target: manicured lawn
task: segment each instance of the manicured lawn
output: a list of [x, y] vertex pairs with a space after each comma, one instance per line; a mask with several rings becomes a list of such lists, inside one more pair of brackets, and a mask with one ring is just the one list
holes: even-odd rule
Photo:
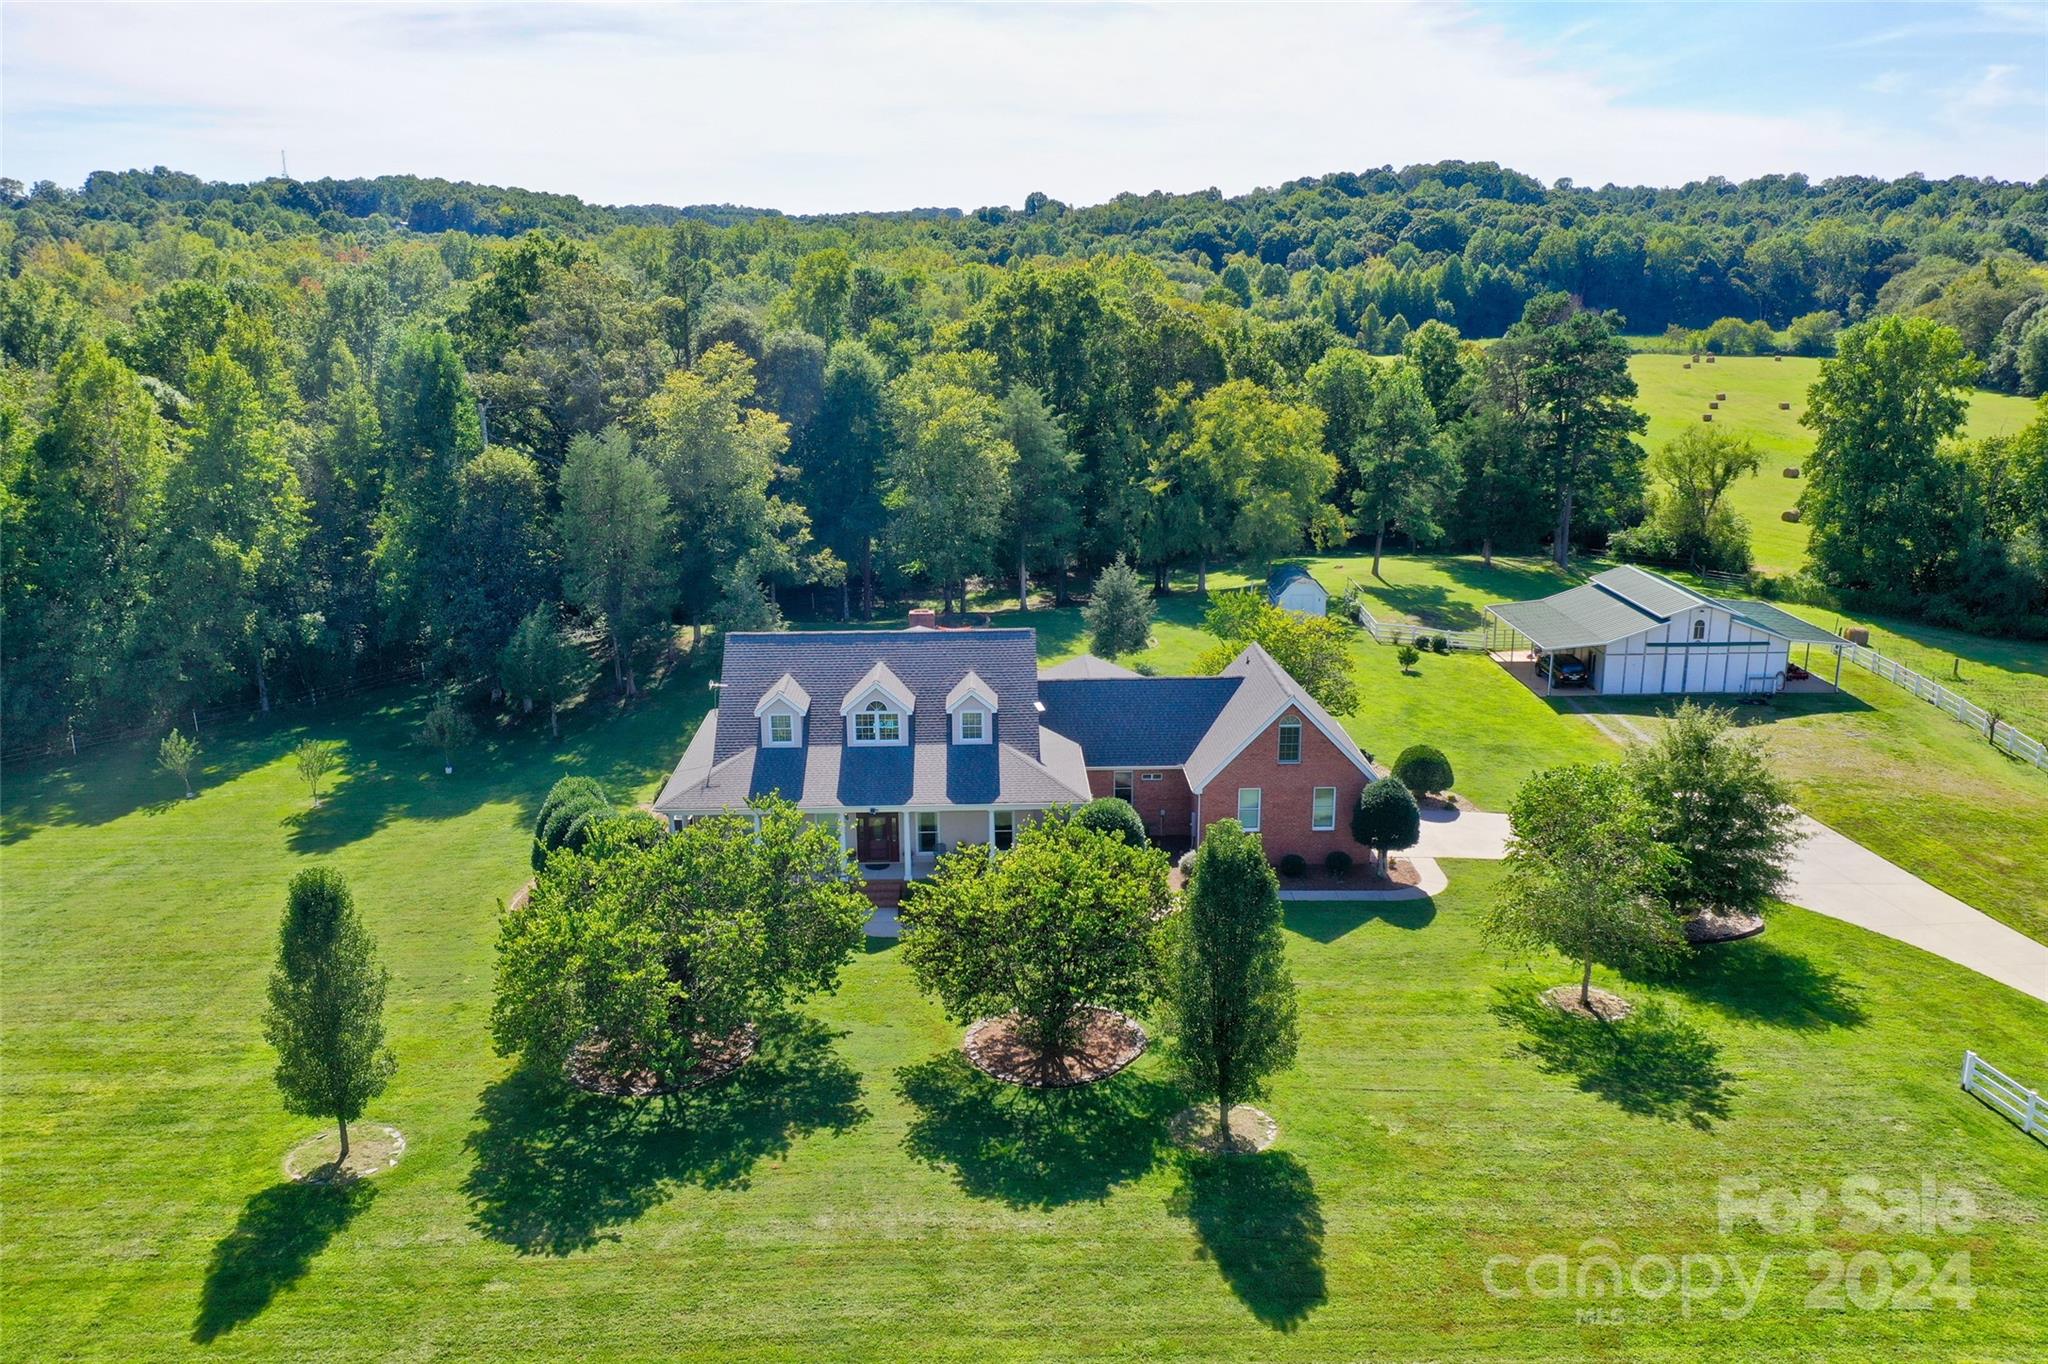
[[[1805, 807], [1816, 817], [1952, 894], [2039, 939], [2048, 937], [2048, 774], [1996, 753], [1969, 729], [1889, 683], [1852, 665], [1845, 667], [1841, 696], [1788, 697], [1767, 708], [1737, 707], [1739, 717], [1765, 736]], [[1355, 645], [1365, 702], [1348, 723], [1366, 749], [1387, 758], [1418, 738], [1435, 743], [1452, 759], [1460, 791], [1487, 808], [1504, 809], [1528, 772], [1554, 763], [1612, 758], [1633, 733], [1605, 715], [1627, 716], [1642, 733], [1670, 700], [1592, 701], [1568, 695], [1541, 699], [1481, 655], [1426, 656], [1414, 678], [1400, 676], [1392, 652], [1361, 635]], [[1335, 591], [1351, 580], [1362, 585], [1376, 615], [1444, 629], [1484, 628], [1483, 605], [1549, 594], [1577, 580], [1540, 559], [1501, 557], [1490, 569], [1473, 556], [1388, 556], [1375, 580], [1365, 555], [1335, 555], [1307, 560], [1318, 577]], [[1963, 655], [1966, 695], [2003, 702], [2018, 724], [2048, 711], [2048, 665], [2037, 643], [1990, 640], [1896, 622], [1872, 635], [1875, 646], [1942, 679], [1949, 676], [1939, 644]], [[1794, 607], [1823, 626], [1837, 623], [1832, 612]]]
[[[567, 1101], [509, 1077], [487, 1043], [494, 905], [524, 879], [528, 815], [554, 774], [574, 767], [647, 795], [709, 700], [701, 673], [676, 677], [622, 717], [577, 717], [559, 748], [522, 732], [469, 756], [453, 779], [408, 744], [405, 704], [329, 713], [309, 729], [346, 745], [349, 777], [314, 816], [288, 766], [289, 724], [211, 736], [202, 797], [185, 803], [133, 752], [7, 774], [0, 1142], [7, 1358], [1173, 1358], [2023, 1359], [2048, 1351], [2048, 1153], [1955, 1087], [1964, 1046], [2031, 1075], [2048, 1007], [1900, 945], [1795, 910], [1673, 984], [1601, 980], [1651, 1007], [1619, 1036], [1559, 1028], [1515, 1003], [1568, 968], [1500, 960], [1475, 935], [1497, 868], [1454, 863], [1451, 889], [1436, 905], [1289, 907], [1289, 952], [1303, 990], [1303, 1059], [1266, 1102], [1283, 1127], [1280, 1146], [1221, 1175], [1177, 1159], [1161, 1132], [1181, 1102], [1152, 1056], [1104, 1087], [1044, 1099], [992, 1088], [950, 1058], [958, 1033], [913, 992], [896, 950], [872, 951], [730, 1085], [672, 1106]], [[284, 1185], [278, 1159], [312, 1124], [279, 1112], [256, 1015], [286, 877], [316, 860], [347, 871], [393, 973], [390, 1020], [401, 1072], [371, 1116], [403, 1127], [412, 1145], [399, 1168], [347, 1197]], [[1643, 1255], [1775, 1256], [1754, 1309], [1736, 1319], [1732, 1283], [1708, 1303], [1628, 1296], [1609, 1325], [1575, 1316], [1617, 1301], [1487, 1294], [1489, 1257], [1592, 1256], [1602, 1236], [1625, 1267]], [[1811, 1232], [1716, 1224], [1722, 1174], [1785, 1191], [1870, 1175], [1886, 1190], [1965, 1190], [1976, 1205], [1966, 1228], [1857, 1231], [1830, 1204]], [[1808, 1311], [1808, 1253], [1968, 1254], [1974, 1309]]]
[[[1800, 464], [1813, 447], [1813, 433], [1797, 423], [1822, 362], [1811, 358], [1725, 357], [1686, 369], [1688, 355], [1635, 354], [1629, 363], [1639, 389], [1638, 406], [1650, 420], [1644, 441], [1653, 447], [1700, 423], [1717, 392], [1729, 395], [1713, 413], [1716, 427], [1752, 437], [1766, 456], [1763, 468], [1731, 489], [1731, 504], [1750, 521], [1754, 556], [1759, 566], [1783, 572], [1803, 567], [1807, 532], [1805, 526], [1783, 522], [1779, 514], [1793, 506], [1803, 483], [1783, 476], [1784, 467]], [[2017, 430], [2038, 416], [2036, 401], [1979, 390], [1972, 393], [1965, 437], [1975, 439]]]

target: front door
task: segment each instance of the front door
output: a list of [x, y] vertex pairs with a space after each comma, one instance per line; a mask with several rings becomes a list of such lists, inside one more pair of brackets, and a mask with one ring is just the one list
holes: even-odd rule
[[899, 816], [894, 813], [879, 814], [861, 814], [856, 817], [856, 858], [862, 864], [889, 863], [897, 861], [900, 856], [900, 833]]

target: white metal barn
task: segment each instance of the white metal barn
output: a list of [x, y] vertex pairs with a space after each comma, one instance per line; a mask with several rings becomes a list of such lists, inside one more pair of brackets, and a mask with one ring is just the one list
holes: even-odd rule
[[1275, 567], [1269, 575], [1266, 590], [1268, 603], [1307, 616], [1321, 616], [1327, 613], [1330, 594], [1302, 565], [1288, 564]]
[[1819, 645], [1836, 650], [1836, 681], [1839, 677], [1841, 639], [1774, 606], [1755, 601], [1707, 597], [1646, 569], [1624, 566], [1602, 572], [1584, 584], [1546, 598], [1487, 606], [1488, 614], [1529, 643], [1549, 690], [1555, 685], [1564, 660], [1577, 659], [1589, 669], [1588, 690], [1603, 695], [1775, 693], [1784, 687], [1794, 644]]

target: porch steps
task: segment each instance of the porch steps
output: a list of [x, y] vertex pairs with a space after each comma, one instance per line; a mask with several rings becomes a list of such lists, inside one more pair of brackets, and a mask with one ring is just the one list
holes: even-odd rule
[[878, 908], [894, 909], [900, 905], [905, 883], [899, 879], [890, 880], [869, 880], [865, 882], [864, 890], [871, 903]]

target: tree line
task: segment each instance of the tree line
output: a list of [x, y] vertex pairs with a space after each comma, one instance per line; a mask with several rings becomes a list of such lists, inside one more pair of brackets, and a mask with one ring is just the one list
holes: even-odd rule
[[[582, 644], [596, 643], [619, 690], [676, 629], [773, 627], [786, 611], [865, 617], [883, 597], [917, 591], [961, 607], [972, 579], [1006, 580], [1023, 604], [1121, 556], [1153, 576], [1343, 544], [1420, 544], [1570, 555], [1668, 513], [1681, 539], [1734, 543], [1715, 481], [1646, 470], [1619, 316], [1568, 292], [1513, 294], [1515, 315], [1491, 345], [1477, 346], [1441, 317], [1419, 321], [1382, 357], [1339, 323], [1253, 287], [1249, 301], [1184, 252], [1021, 253], [1019, 222], [1104, 223], [1103, 212], [1029, 203], [1024, 215], [618, 224], [602, 234], [330, 231], [283, 199], [128, 178], [76, 194], [10, 191], [4, 229], [11, 273], [0, 284], [0, 584], [8, 724], [26, 733], [169, 713], [193, 702], [331, 685], [398, 659], [549, 714], [581, 684]], [[2040, 521], [2024, 442], [1975, 483], [1950, 480], [1949, 517], [1978, 516], [1975, 548], [1910, 581], [1943, 592], [1996, 571], [2009, 617], [2040, 611], [2038, 553], [2007, 553]], [[1956, 182], [1918, 189], [1886, 212], [1895, 228], [1937, 207], [1956, 250], [2013, 251], [2009, 218], [1961, 233], [1991, 202], [2032, 213], [2020, 188]], [[1537, 211], [1566, 193], [1442, 170], [1353, 195], [1344, 181], [1290, 195], [1431, 196]], [[1013, 233], [998, 262], [947, 235], [971, 221]], [[1941, 380], [1952, 391], [1981, 372], [1965, 333], [1950, 327], [1962, 354]], [[1845, 588], [1897, 584], [1864, 568], [1834, 575]], [[1158, 229], [1131, 220], [1123, 236], [1134, 249]], [[1395, 241], [1367, 272], [1421, 248]], [[1816, 544], [1829, 504], [1815, 492]]]

